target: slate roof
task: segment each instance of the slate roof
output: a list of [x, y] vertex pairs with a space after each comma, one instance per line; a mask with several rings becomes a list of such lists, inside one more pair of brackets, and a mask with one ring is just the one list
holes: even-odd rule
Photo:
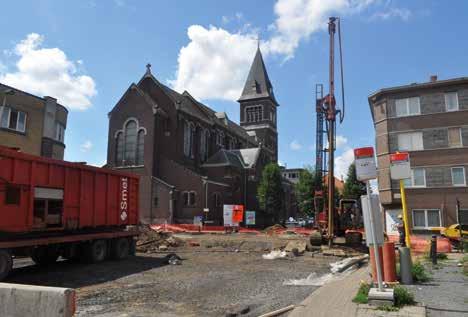
[[202, 166], [204, 167], [227, 166], [232, 166], [237, 167], [242, 169], [245, 167], [240, 157], [236, 154], [228, 150], [222, 149], [221, 149], [208, 159]]
[[259, 148], [249, 148], [245, 149], [231, 150], [231, 152], [239, 156], [242, 160], [246, 168], [251, 168], [255, 166], [259, 157], [259, 156], [261, 149]]
[[261, 52], [259, 47], [258, 48], [253, 62], [250, 69], [244, 88], [240, 97], [238, 101], [248, 100], [262, 98], [270, 98], [278, 105], [273, 92], [273, 88], [268, 76]]
[[259, 148], [247, 148], [249, 149], [230, 150], [222, 149], [217, 152], [206, 161], [203, 165], [204, 167], [227, 166], [234, 166], [240, 168], [250, 168], [254, 167], [258, 160], [261, 149]]

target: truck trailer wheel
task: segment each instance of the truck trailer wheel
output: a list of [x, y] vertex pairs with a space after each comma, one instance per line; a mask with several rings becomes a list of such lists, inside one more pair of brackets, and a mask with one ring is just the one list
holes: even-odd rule
[[7, 277], [11, 270], [13, 265], [13, 260], [11, 254], [6, 250], [0, 250], [0, 281]]
[[93, 263], [101, 262], [105, 260], [107, 256], [108, 250], [107, 245], [107, 241], [105, 240], [95, 240], [85, 246], [85, 258], [88, 262]]
[[128, 238], [117, 238], [112, 241], [111, 246], [111, 258], [116, 260], [120, 260], [124, 259], [128, 257], [130, 253], [130, 242]]
[[51, 264], [56, 262], [59, 256], [59, 253], [56, 247], [52, 246], [41, 246], [34, 249], [31, 255], [32, 260], [37, 264], [40, 265], [46, 265]]

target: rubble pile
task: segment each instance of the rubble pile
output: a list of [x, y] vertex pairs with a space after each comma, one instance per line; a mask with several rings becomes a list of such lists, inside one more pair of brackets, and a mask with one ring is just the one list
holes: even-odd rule
[[151, 253], [159, 251], [166, 251], [166, 250], [184, 245], [184, 241], [178, 238], [174, 237], [171, 233], [163, 232], [159, 230], [155, 230], [148, 227], [139, 228], [141, 232], [139, 238], [136, 244], [136, 249], [138, 252]]

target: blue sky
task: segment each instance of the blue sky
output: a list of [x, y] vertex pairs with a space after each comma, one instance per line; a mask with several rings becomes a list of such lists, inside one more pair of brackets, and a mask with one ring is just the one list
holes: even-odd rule
[[218, 111], [226, 111], [231, 119], [238, 122], [239, 108], [235, 100], [239, 95], [255, 51], [257, 35], [261, 40], [261, 46], [278, 102], [279, 158], [291, 168], [314, 163], [315, 136], [314, 84], [328, 81], [328, 37], [326, 22], [328, 15], [342, 16], [346, 98], [347, 108], [345, 122], [338, 127], [339, 142], [337, 167], [341, 175], [352, 158], [350, 148], [374, 144], [374, 134], [367, 98], [370, 93], [382, 87], [426, 81], [432, 73], [443, 79], [468, 75], [468, 44], [466, 40], [468, 1], [429, 1], [338, 0], [219, 1], [137, 1], [121, 0], [41, 1], [9, 1], [2, 4], [3, 17], [0, 21], [0, 81], [39, 95], [52, 95], [70, 109], [66, 138], [66, 159], [101, 164], [105, 162], [107, 146], [108, 113], [131, 83], [137, 82], [144, 73], [146, 63], [151, 62], [153, 74], [161, 81], [179, 90], [185, 89]]

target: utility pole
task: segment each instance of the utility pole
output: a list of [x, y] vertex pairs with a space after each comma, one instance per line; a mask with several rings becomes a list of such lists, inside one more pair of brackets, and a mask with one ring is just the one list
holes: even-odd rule
[[335, 17], [329, 17], [328, 29], [330, 37], [329, 76], [329, 93], [325, 101], [327, 110], [328, 132], [328, 210], [328, 244], [331, 248], [333, 244], [334, 231], [335, 193], [334, 162], [335, 140], [336, 114], [336, 103], [334, 93], [335, 88], [334, 77], [334, 47], [336, 27], [335, 21], [338, 19]]

